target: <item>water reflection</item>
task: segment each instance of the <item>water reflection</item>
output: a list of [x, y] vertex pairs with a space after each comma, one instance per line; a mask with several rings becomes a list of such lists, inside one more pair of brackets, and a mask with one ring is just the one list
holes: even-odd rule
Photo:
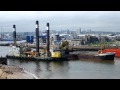
[[47, 71], [51, 71], [51, 69], [50, 62], [46, 62], [45, 66], [46, 64], [46, 69]]
[[78, 61], [85, 62], [86, 64], [86, 62], [90, 63], [101, 64], [105, 64], [112, 65], [116, 62], [112, 60], [75, 60]]
[[9, 61], [9, 65], [14, 65], [19, 66], [24, 68], [28, 71], [36, 75], [37, 77], [42, 78], [53, 79], [51, 78], [56, 79], [67, 79], [72, 78], [72, 79], [76, 78], [80, 79], [78, 78], [112, 78], [117, 77], [115, 78], [120, 78], [119, 73], [120, 75], [120, 69], [119, 71], [120, 64], [116, 64], [115, 65], [116, 61], [96, 61], [90, 60], [92, 61], [83, 60], [67, 61], [48, 61], [50, 62], [44, 61], [32, 61], [18, 60], [14, 60], [10, 59]]
[[41, 68], [39, 62], [35, 62], [36, 67], [35, 71], [38, 72], [42, 71], [41, 70]]
[[57, 71], [64, 72], [68, 72], [69, 70], [69, 62], [67, 61], [61, 61], [63, 62], [59, 61], [57, 62], [51, 62], [51, 64], [52, 70]]
[[69, 67], [69, 62], [67, 61], [61, 61], [63, 62], [59, 61], [47, 61], [49, 62], [45, 61], [31, 61], [19, 60], [15, 60], [9, 59], [9, 65], [16, 65], [24, 68], [32, 73], [33, 73], [37, 76], [43, 78], [48, 78], [60, 76], [60, 75], [63, 76], [68, 74], [67, 71], [68, 73], [70, 68]]
[[[34, 74], [40, 78], [50, 79], [54, 78], [52, 79], [85, 79], [83, 78], [88, 79], [86, 78], [91, 79], [98, 79], [96, 78], [101, 79], [99, 78], [104, 79], [104, 78], [107, 79], [120, 79], [120, 58], [115, 58], [115, 60], [113, 61], [101, 61], [85, 60], [81, 60], [65, 61], [48, 62], [44, 61], [33, 61], [19, 60], [15, 60], [9, 59], [8, 61], [8, 65], [12, 65], [19, 66], [23, 68], [25, 68], [25, 70], [29, 71], [29, 72]], [[6, 55], [9, 49], [9, 47], [4, 47], [6, 48], [0, 47], [1, 50], [0, 55]]]

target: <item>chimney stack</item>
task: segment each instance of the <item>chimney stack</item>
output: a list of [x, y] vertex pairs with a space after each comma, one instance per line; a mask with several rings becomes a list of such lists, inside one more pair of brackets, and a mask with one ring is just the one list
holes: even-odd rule
[[17, 42], [16, 44], [16, 25], [13, 25], [13, 34], [14, 44], [16, 47]]
[[47, 30], [47, 57], [51, 56], [50, 55], [50, 42], [49, 35], [50, 37], [49, 32], [49, 23], [47, 23], [47, 28], [46, 26]]
[[39, 21], [36, 21], [36, 56], [39, 56]]

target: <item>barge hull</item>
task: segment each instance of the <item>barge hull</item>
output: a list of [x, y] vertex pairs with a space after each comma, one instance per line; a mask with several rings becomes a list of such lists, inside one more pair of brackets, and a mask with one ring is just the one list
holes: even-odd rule
[[16, 59], [25, 60], [29, 60], [34, 61], [32, 60], [39, 61], [63, 61], [76, 60], [112, 60], [113, 61], [114, 60], [114, 56], [115, 54], [108, 56], [110, 55], [106, 56], [97, 56], [91, 55], [77, 54], [71, 54], [69, 55], [64, 56], [66, 57], [58, 58], [44, 58], [30, 57], [25, 57], [11, 56], [7, 56], [9, 55], [5, 56], [9, 59]]
[[69, 60], [79, 60], [83, 59], [84, 60], [114, 60], [114, 53], [113, 55], [103, 56], [99, 56], [89, 55], [75, 54], [71, 54], [73, 55], [69, 55], [65, 57]]
[[0, 57], [0, 64], [7, 65], [7, 58], [5, 57]]

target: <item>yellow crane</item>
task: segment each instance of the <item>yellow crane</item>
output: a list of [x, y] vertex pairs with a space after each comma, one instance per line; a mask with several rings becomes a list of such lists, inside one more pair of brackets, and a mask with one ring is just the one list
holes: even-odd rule
[[64, 50], [68, 50], [69, 48], [69, 43], [66, 39], [64, 42], [63, 40], [59, 46], [59, 49]]
[[68, 52], [69, 48], [69, 42], [67, 41], [62, 41], [59, 46], [60, 51], [55, 51], [51, 52], [51, 57], [54, 58], [59, 58], [63, 57], [67, 54], [69, 54], [69, 50]]

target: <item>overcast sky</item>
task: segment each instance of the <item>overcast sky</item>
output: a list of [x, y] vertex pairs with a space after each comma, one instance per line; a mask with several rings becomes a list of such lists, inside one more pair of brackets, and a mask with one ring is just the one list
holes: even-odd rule
[[38, 20], [39, 22], [40, 30], [45, 30], [46, 28], [46, 23], [49, 22], [50, 24], [50, 29], [55, 30], [65, 30], [67, 29], [72, 30], [76, 30], [80, 28], [83, 30], [87, 30], [90, 29], [94, 31], [111, 31], [115, 32], [120, 31], [120, 11], [0, 11], [0, 28], [1, 26], [3, 30], [7, 32], [10, 31], [11, 33], [13, 24], [15, 24], [18, 32], [29, 31], [35, 31], [35, 21]]

